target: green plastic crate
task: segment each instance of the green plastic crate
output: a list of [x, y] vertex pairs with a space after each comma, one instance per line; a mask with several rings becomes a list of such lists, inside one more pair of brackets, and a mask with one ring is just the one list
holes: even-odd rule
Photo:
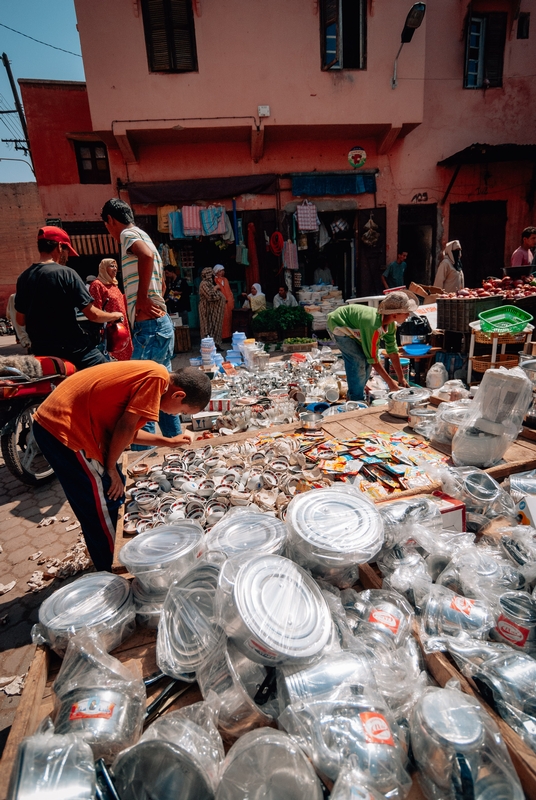
[[521, 333], [525, 328], [533, 319], [532, 315], [520, 308], [510, 305], [506, 305], [497, 308], [484, 311], [479, 314], [479, 318], [481, 322], [481, 330], [486, 332], [513, 333]]

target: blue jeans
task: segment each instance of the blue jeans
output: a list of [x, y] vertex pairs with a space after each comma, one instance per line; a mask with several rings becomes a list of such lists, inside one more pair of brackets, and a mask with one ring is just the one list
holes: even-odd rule
[[361, 346], [357, 340], [348, 336], [339, 336], [335, 335], [334, 338], [340, 350], [345, 365], [348, 387], [348, 399], [354, 401], [359, 401], [364, 399], [364, 389], [370, 375], [372, 365], [368, 363], [363, 350]]
[[[135, 323], [133, 330], [133, 360], [152, 360], [166, 367], [168, 371], [172, 371], [171, 361], [174, 348], [174, 329], [170, 318], [167, 314], [159, 318]], [[180, 434], [182, 430], [179, 415], [171, 415], [160, 411], [159, 418], [159, 425], [163, 436], [167, 438]], [[150, 421], [142, 429], [151, 433], [155, 433], [156, 429], [155, 423]], [[138, 451], [148, 449], [149, 446], [133, 444], [130, 449]]]

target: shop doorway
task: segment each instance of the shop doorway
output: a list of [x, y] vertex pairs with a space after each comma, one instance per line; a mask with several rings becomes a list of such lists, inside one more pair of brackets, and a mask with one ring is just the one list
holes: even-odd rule
[[436, 247], [437, 217], [437, 204], [412, 205], [398, 205], [398, 252], [407, 252], [407, 268], [405, 276], [406, 287], [412, 282], [428, 285], [432, 284], [432, 268]]
[[382, 294], [384, 288], [381, 280], [381, 276], [386, 266], [386, 210], [384, 206], [379, 208], [359, 209], [358, 215], [357, 252], [356, 295], [361, 297]]
[[479, 201], [450, 204], [449, 241], [458, 239], [462, 247], [462, 260], [466, 287], [479, 287], [482, 281], [489, 276], [502, 277], [504, 264], [505, 232], [507, 217], [507, 201]]

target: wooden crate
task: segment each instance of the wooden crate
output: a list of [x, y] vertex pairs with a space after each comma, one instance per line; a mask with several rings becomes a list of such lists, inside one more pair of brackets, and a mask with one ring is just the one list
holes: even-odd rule
[[174, 352], [177, 353], [189, 352], [191, 350], [190, 331], [189, 326], [178, 326], [174, 328]]

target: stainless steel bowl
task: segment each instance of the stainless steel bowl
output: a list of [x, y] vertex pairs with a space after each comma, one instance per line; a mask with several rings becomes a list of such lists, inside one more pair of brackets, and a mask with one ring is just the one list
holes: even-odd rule
[[433, 422], [436, 416], [437, 412], [435, 409], [424, 406], [416, 406], [411, 408], [408, 417], [408, 426], [413, 429], [421, 423], [429, 423]]
[[306, 430], [320, 430], [322, 424], [323, 418], [322, 414], [318, 413], [310, 412], [305, 412], [300, 414], [299, 415], [300, 422], [302, 428]]

